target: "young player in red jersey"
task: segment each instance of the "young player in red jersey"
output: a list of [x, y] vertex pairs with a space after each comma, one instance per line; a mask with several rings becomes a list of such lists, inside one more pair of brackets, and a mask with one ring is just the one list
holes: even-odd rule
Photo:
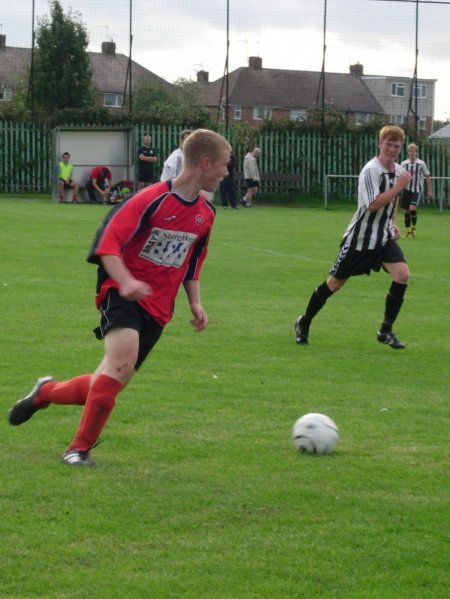
[[145, 188], [112, 210], [97, 233], [88, 261], [98, 265], [98, 278], [96, 302], [100, 312], [100, 325], [95, 331], [97, 338], [104, 340], [104, 356], [94, 374], [85, 374], [64, 382], [55, 382], [51, 376], [41, 377], [28, 395], [14, 404], [8, 413], [11, 425], [21, 425], [37, 411], [51, 404], [76, 404], [84, 406], [78, 429], [62, 459], [65, 464], [87, 466], [95, 466], [90, 451], [98, 439], [115, 405], [116, 396], [130, 380], [160, 337], [164, 327], [172, 317], [175, 300], [180, 287], [184, 286], [193, 316], [191, 323], [196, 330], [201, 331], [208, 325], [208, 317], [201, 303], [199, 277], [207, 248], [216, 209], [201, 195], [200, 190], [213, 192], [227, 172], [231, 148], [223, 137], [209, 130], [198, 129], [186, 140], [183, 170], [176, 178]]

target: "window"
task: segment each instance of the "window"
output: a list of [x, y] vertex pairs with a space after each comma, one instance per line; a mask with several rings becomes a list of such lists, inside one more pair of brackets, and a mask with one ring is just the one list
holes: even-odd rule
[[104, 106], [109, 107], [122, 107], [123, 101], [123, 94], [107, 93], [106, 92], [103, 96], [104, 100]]
[[418, 120], [418, 129], [421, 131], [425, 131], [426, 127], [426, 117], [419, 117]]
[[272, 110], [271, 108], [263, 107], [255, 107], [253, 110], [253, 119], [256, 120], [271, 120], [272, 116]]
[[416, 97], [422, 99], [426, 99], [427, 97], [427, 85], [425, 84], [419, 84], [413, 87], [413, 97]]
[[399, 126], [403, 125], [406, 121], [406, 117], [401, 115], [390, 115], [390, 123], [394, 125], [399, 125]]
[[357, 125], [358, 124], [364, 124], [372, 122], [375, 118], [375, 116], [373, 113], [369, 113], [357, 112], [355, 116]]
[[0, 89], [0, 101], [11, 101], [13, 97], [12, 89], [10, 88], [1, 86]]
[[233, 119], [236, 120], [241, 120], [242, 116], [242, 110], [241, 106], [235, 106], [234, 108], [234, 112]]
[[404, 97], [405, 93], [405, 84], [403, 83], [392, 83], [391, 90], [391, 95], [394, 96], [400, 97]]
[[291, 111], [290, 109], [290, 113], [289, 117], [291, 121], [306, 121], [307, 119], [307, 111], [303, 109], [292, 109]]

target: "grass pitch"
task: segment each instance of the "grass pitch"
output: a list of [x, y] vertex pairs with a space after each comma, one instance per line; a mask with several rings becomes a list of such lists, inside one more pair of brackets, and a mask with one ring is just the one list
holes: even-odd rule
[[[78, 407], [51, 406], [20, 427], [12, 428], [5, 419], [9, 405], [29, 391], [38, 376], [50, 374], [61, 380], [95, 369], [103, 350], [91, 331], [98, 323], [94, 305], [95, 269], [84, 260], [106, 207], [85, 205], [56, 205], [47, 200], [0, 198], [2, 222], [1, 267], [2, 425], [0, 512], [0, 598], [49, 598], [262, 599], [327, 598], [352, 599], [443, 598], [448, 596], [448, 469], [449, 393], [448, 389], [450, 284], [449, 214], [427, 209], [419, 213], [418, 238], [401, 240], [413, 274], [395, 330], [407, 350], [395, 351], [375, 341], [390, 280], [384, 273], [352, 279], [327, 305], [313, 323], [307, 348], [294, 344], [293, 324], [316, 286], [324, 280], [352, 212], [263, 206], [248, 210], [218, 210], [209, 255], [202, 274], [202, 300], [211, 320], [208, 330], [196, 335], [188, 324], [190, 314], [181, 291], [175, 317], [139, 374], [121, 395], [98, 448], [93, 453], [100, 467], [81, 470], [60, 465], [59, 458], [74, 434], [81, 413]], [[313, 457], [296, 453], [291, 442], [291, 426], [300, 415], [315, 410], [329, 415], [339, 424], [341, 438], [336, 454]]]

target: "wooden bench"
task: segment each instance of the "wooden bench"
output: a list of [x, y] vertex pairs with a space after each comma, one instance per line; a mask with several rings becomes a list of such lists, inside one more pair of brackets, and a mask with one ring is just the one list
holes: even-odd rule
[[[303, 176], [299, 174], [289, 173], [271, 173], [265, 172], [261, 174], [261, 179], [259, 189], [260, 194], [273, 193], [283, 193], [288, 194], [290, 199], [292, 198], [293, 194], [303, 188]], [[246, 189], [245, 180], [242, 172], [236, 172], [235, 175], [236, 183], [239, 193], [245, 194]]]

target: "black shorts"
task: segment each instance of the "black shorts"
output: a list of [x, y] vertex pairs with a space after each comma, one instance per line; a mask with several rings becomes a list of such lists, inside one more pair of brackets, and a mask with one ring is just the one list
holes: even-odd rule
[[116, 328], [130, 328], [136, 330], [139, 334], [139, 349], [137, 361], [134, 367], [138, 369], [161, 336], [163, 328], [154, 320], [150, 314], [146, 311], [136, 302], [131, 302], [121, 297], [117, 289], [114, 288], [109, 290], [100, 308], [100, 326], [94, 329], [94, 333], [98, 339], [103, 339], [109, 330]]
[[64, 189], [71, 189], [72, 187], [73, 182], [71, 179], [67, 184], [63, 179], [59, 179], [61, 180], [59, 181], [64, 183]]
[[150, 173], [151, 174], [145, 173], [140, 173], [138, 179], [139, 183], [145, 183], [149, 184], [154, 182], [155, 180], [154, 175]]
[[251, 179], [245, 179], [247, 189], [254, 188], [259, 186], [259, 181]]
[[420, 199], [420, 195], [418, 192], [414, 192], [407, 190], [403, 190], [401, 197], [401, 208], [403, 209], [407, 209], [410, 205], [414, 205], [418, 207]]
[[364, 274], [370, 275], [371, 270], [379, 272], [383, 263], [391, 263], [406, 262], [403, 252], [395, 240], [389, 240], [385, 245], [376, 250], [371, 250], [359, 251], [346, 247], [345, 245], [341, 246], [338, 256], [335, 262], [329, 272], [330, 275], [337, 279], [347, 279], [352, 276], [356, 276]]

